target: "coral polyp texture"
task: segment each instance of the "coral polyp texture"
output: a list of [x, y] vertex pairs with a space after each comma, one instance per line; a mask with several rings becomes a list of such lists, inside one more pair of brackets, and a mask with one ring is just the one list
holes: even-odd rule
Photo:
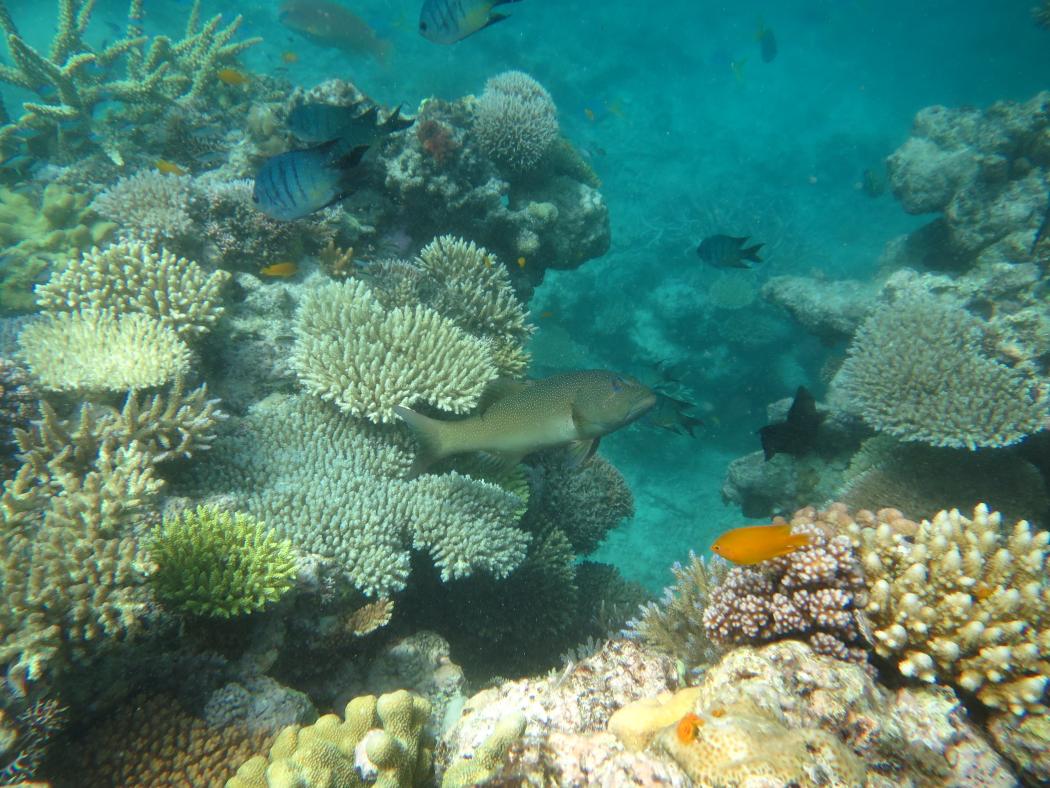
[[906, 298], [877, 308], [858, 329], [838, 377], [853, 409], [872, 427], [901, 439], [945, 447], [970, 448], [1008, 446], [1045, 427], [1050, 417], [1046, 382], [1040, 379], [1029, 364], [1009, 365], [989, 354], [990, 334], [984, 323], [957, 304], [931, 296]]
[[476, 105], [473, 131], [486, 155], [518, 172], [525, 172], [534, 168], [548, 151], [558, 136], [557, 111], [552, 98], [545, 88], [529, 75], [518, 71], [507, 71], [489, 79]]
[[303, 297], [296, 319], [296, 341], [292, 361], [304, 388], [349, 413], [378, 423], [395, 421], [394, 406], [424, 403], [454, 413], [465, 413], [477, 403], [486, 387], [497, 375], [487, 343], [463, 331], [451, 320], [424, 306], [400, 307], [387, 310], [362, 281], [321, 284]]
[[200, 616], [228, 618], [261, 609], [280, 598], [293, 585], [296, 569], [295, 554], [289, 541], [277, 539], [264, 524], [247, 515], [199, 507], [166, 520], [154, 532], [146, 547], [156, 568], [150, 578], [155, 593], [164, 604], [175, 611]]
[[173, 330], [144, 313], [118, 314], [109, 310], [84, 309], [72, 312], [51, 313], [36, 319], [25, 326], [19, 335], [20, 355], [42, 387], [49, 390], [86, 393], [134, 390], [160, 386], [189, 371], [190, 351]]
[[275, 785], [299, 786], [314, 788], [408, 788], [425, 785], [431, 772], [433, 743], [424, 731], [431, 709], [428, 701], [404, 689], [377, 697], [370, 695], [355, 698], [347, 704], [342, 720], [335, 714], [324, 715], [311, 726], [289, 726], [279, 733], [267, 756], [256, 756], [244, 763], [226, 783], [227, 788], [269, 788]]
[[808, 535], [809, 543], [794, 552], [762, 562], [754, 567], [733, 567], [722, 582], [710, 591], [707, 605], [703, 612], [703, 624], [708, 636], [720, 645], [760, 643], [790, 638], [806, 640], [816, 652], [841, 659], [862, 662], [867, 659], [867, 645], [854, 613], [857, 604], [865, 598], [864, 576], [849, 537], [844, 535], [828, 536], [817, 524], [796, 516], [792, 526], [792, 533]]
[[37, 301], [41, 308], [52, 313], [77, 311], [82, 309], [109, 310], [119, 313], [143, 313], [174, 330], [183, 339], [189, 341], [200, 337], [213, 328], [223, 314], [222, 289], [231, 276], [225, 271], [206, 272], [194, 262], [177, 256], [163, 249], [156, 251], [140, 242], [121, 242], [102, 249], [93, 248], [52, 274], [48, 282], [36, 288]]
[[184, 240], [194, 232], [191, 210], [194, 199], [193, 178], [187, 175], [165, 174], [155, 170], [146, 170], [122, 178], [95, 198], [91, 206], [95, 212], [118, 225], [121, 235], [129, 239], [151, 244], [176, 243]]
[[857, 539], [870, 591], [867, 604], [862, 608], [872, 626], [876, 653], [896, 660], [902, 673], [926, 681], [956, 684], [992, 708], [1047, 715], [1046, 691], [1050, 676], [1050, 532], [1036, 531], [1023, 519], [1012, 526], [1003, 523], [999, 514], [979, 505], [969, 519], [953, 509], [916, 524], [892, 510], [859, 513], [846, 530]]
[[380, 598], [405, 588], [409, 574], [409, 550], [412, 545], [429, 553], [445, 579], [456, 579], [481, 570], [502, 578], [524, 560], [529, 535], [515, 527], [521, 513], [521, 498], [494, 485], [457, 474], [404, 479], [411, 464], [411, 451], [401, 431], [356, 420], [314, 397], [273, 395], [252, 407], [236, 428], [220, 438], [210, 455], [193, 469], [196, 493], [231, 494], [243, 510], [272, 525], [302, 551], [320, 555], [364, 594]]

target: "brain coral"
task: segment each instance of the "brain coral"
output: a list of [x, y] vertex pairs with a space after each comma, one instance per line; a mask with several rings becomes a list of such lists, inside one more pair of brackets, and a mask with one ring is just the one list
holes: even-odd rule
[[118, 313], [139, 312], [147, 314], [175, 331], [183, 340], [191, 340], [209, 332], [223, 314], [221, 289], [230, 276], [225, 270], [207, 274], [194, 262], [178, 257], [163, 249], [158, 252], [139, 242], [120, 242], [100, 250], [96, 247], [73, 260], [51, 276], [47, 283], [36, 287], [37, 302], [44, 310], [52, 312], [70, 312], [84, 309], [111, 310]]
[[19, 334], [20, 355], [43, 388], [58, 391], [103, 392], [159, 387], [189, 370], [190, 351], [174, 331], [144, 313], [119, 314], [106, 310], [85, 309], [80, 311], [51, 313], [32, 321]]
[[985, 348], [990, 339], [982, 321], [958, 306], [934, 297], [908, 297], [876, 309], [858, 329], [838, 378], [853, 408], [874, 428], [907, 441], [919, 441], [935, 446], [966, 448], [1006, 446], [1044, 428], [1049, 417], [1046, 387], [1025, 364], [1011, 367], [990, 356]]
[[903, 674], [924, 680], [956, 683], [990, 707], [1047, 714], [1045, 695], [1050, 675], [1050, 532], [1034, 531], [1025, 520], [1005, 528], [999, 515], [979, 505], [970, 519], [953, 510], [915, 524], [893, 510], [860, 513], [852, 524], [843, 509], [833, 512], [858, 542], [870, 590], [864, 611], [872, 624], [876, 652], [883, 656], [896, 658]]
[[473, 130], [482, 149], [493, 159], [518, 171], [527, 171], [534, 168], [548, 151], [558, 135], [557, 110], [549, 93], [532, 76], [516, 71], [508, 71], [489, 79], [477, 103]]
[[409, 574], [409, 546], [429, 551], [444, 578], [455, 579], [481, 569], [501, 578], [523, 560], [529, 536], [515, 527], [520, 514], [521, 498], [498, 487], [457, 474], [404, 479], [412, 459], [402, 431], [358, 421], [309, 396], [273, 395], [252, 407], [236, 428], [219, 439], [207, 457], [192, 470], [200, 493], [232, 493], [239, 507], [270, 524], [302, 550], [320, 555], [336, 564], [356, 588], [371, 596], [383, 597], [404, 588]]
[[486, 343], [462, 331], [451, 320], [424, 306], [398, 307], [387, 311], [366, 285], [356, 279], [344, 282], [327, 284], [309, 291], [302, 301], [296, 318], [296, 340], [292, 362], [306, 390], [338, 405], [343, 411], [378, 422], [394, 421], [394, 406], [423, 402], [453, 413], [464, 413], [476, 404], [487, 385], [497, 374]]

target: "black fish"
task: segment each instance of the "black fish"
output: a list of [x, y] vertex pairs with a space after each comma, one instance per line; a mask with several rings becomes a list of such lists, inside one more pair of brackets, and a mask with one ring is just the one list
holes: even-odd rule
[[401, 130], [411, 125], [414, 120], [401, 117], [399, 105], [384, 121], [380, 123], [378, 109], [373, 105], [363, 112], [358, 112], [357, 106], [341, 106], [318, 103], [298, 105], [291, 110], [288, 119], [288, 127], [298, 138], [308, 142], [323, 142], [339, 139], [351, 146], [370, 145], [381, 135]]
[[763, 62], [769, 63], [775, 59], [778, 51], [776, 38], [772, 30], [762, 27], [759, 32], [758, 37]]
[[326, 207], [343, 198], [349, 189], [348, 177], [361, 160], [368, 146], [351, 147], [340, 140], [333, 140], [311, 148], [291, 151], [268, 158], [257, 173], [253, 190], [253, 201], [259, 210], [274, 219], [289, 221], [301, 218]]
[[736, 237], [719, 234], [704, 239], [697, 248], [697, 254], [706, 262], [716, 267], [735, 268], [751, 268], [745, 261], [763, 262], [757, 253], [764, 244], [760, 243], [746, 248], [742, 245], [748, 241], [748, 237]]
[[818, 429], [825, 416], [816, 410], [816, 402], [811, 393], [803, 386], [799, 386], [785, 421], [765, 426], [758, 431], [763, 449], [764, 457], [767, 461], [779, 453], [800, 456], [812, 451], [815, 447]]

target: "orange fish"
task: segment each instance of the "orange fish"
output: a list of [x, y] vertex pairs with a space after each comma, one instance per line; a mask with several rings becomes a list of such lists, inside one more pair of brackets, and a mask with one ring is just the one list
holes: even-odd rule
[[690, 712], [683, 717], [676, 726], [676, 734], [679, 741], [684, 744], [690, 743], [696, 740], [700, 728], [704, 723], [703, 719], [694, 713]]
[[238, 86], [246, 84], [249, 80], [248, 76], [242, 72], [232, 68], [223, 68], [216, 72], [217, 78], [225, 84], [232, 86]]
[[160, 159], [155, 162], [156, 169], [162, 173], [176, 175], [180, 176], [187, 175], [187, 170], [172, 162], [162, 159]]
[[293, 276], [297, 273], [297, 265], [293, 262], [281, 262], [266, 266], [260, 270], [260, 274], [269, 277], [274, 277], [285, 278]]
[[516, 260], [518, 267], [524, 269], [526, 265], [526, 258], [522, 256]]
[[366, 54], [380, 62], [385, 62], [392, 48], [391, 43], [378, 37], [374, 30], [361, 18], [342, 5], [328, 0], [285, 0], [279, 8], [278, 19], [280, 23], [319, 45], [337, 48], [351, 54]]
[[711, 548], [713, 552], [734, 563], [746, 565], [758, 563], [773, 558], [789, 554], [808, 544], [811, 538], [805, 534], [791, 534], [791, 525], [785, 524], [760, 526], [747, 526], [734, 529], [723, 534], [714, 542]]
[[286, 51], [282, 53], [281, 58], [282, 62], [289, 64], [293, 64], [299, 61], [299, 57], [296, 52], [290, 51]]

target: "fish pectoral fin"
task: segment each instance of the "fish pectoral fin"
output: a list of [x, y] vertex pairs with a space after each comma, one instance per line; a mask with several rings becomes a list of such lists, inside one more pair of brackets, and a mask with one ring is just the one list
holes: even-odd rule
[[566, 450], [566, 466], [572, 468], [576, 468], [580, 467], [584, 464], [596, 453], [599, 443], [599, 439], [595, 438], [590, 440], [585, 440], [575, 441], [569, 444]]
[[482, 29], [489, 27], [499, 22], [509, 18], [510, 14], [504, 14], [496, 12], [491, 12], [487, 20], [483, 26]]

